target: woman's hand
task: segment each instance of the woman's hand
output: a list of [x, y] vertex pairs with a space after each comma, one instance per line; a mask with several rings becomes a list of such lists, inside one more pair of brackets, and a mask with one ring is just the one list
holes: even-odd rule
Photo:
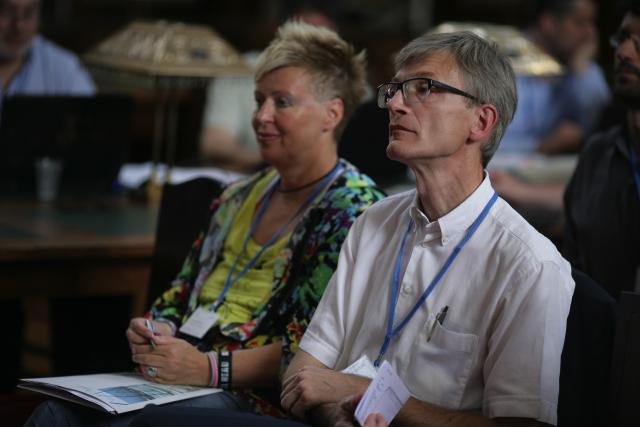
[[[164, 384], [184, 384], [204, 386], [209, 383], [211, 374], [208, 359], [206, 355], [184, 340], [168, 336], [153, 336], [156, 347], [135, 345], [132, 349], [134, 362], [140, 365], [141, 372], [147, 380]], [[142, 351], [136, 352], [139, 347]]]
[[[147, 319], [143, 318], [133, 318], [130, 322], [128, 329], [126, 330], [126, 334], [132, 354], [150, 351], [152, 349], [151, 342], [153, 335], [152, 331], [147, 328], [146, 323]], [[166, 323], [154, 321], [152, 320], [156, 330], [157, 335], [162, 335], [171, 336], [171, 328]]]

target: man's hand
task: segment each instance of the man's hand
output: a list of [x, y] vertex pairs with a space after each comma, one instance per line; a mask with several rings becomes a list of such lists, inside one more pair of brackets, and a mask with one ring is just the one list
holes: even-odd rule
[[281, 403], [284, 409], [303, 419], [307, 410], [326, 403], [335, 403], [348, 396], [364, 393], [371, 380], [364, 377], [340, 373], [330, 369], [311, 366], [304, 366], [284, 381], [281, 396]]
[[[358, 395], [348, 396], [345, 398], [338, 404], [333, 412], [335, 416], [330, 422], [329, 424], [337, 427], [352, 427], [357, 426], [354, 415], [358, 404], [362, 397], [362, 393]], [[383, 416], [377, 413], [372, 413], [367, 418], [363, 427], [386, 427], [387, 425], [386, 421]]]
[[[132, 348], [134, 362], [139, 364], [143, 375], [147, 380], [165, 384], [185, 384], [203, 386], [208, 384], [210, 379], [210, 372], [209, 363], [206, 355], [184, 340], [168, 336], [156, 336], [152, 338], [156, 344], [156, 348], [152, 349], [150, 345], [142, 346], [136, 346]], [[149, 367], [155, 368], [156, 375], [149, 375]], [[137, 353], [137, 349], [142, 350]]]

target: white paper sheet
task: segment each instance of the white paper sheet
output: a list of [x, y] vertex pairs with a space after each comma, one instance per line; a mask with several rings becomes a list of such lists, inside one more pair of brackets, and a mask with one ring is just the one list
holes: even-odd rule
[[362, 426], [370, 414], [375, 413], [380, 413], [389, 425], [393, 419], [410, 397], [410, 393], [391, 365], [385, 360], [378, 370], [377, 375], [369, 386], [358, 405], [355, 412], [355, 417]]

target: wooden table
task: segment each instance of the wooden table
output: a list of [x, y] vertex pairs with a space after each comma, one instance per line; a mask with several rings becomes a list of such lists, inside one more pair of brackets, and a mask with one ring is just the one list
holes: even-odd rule
[[56, 205], [50, 205], [27, 201], [0, 201], [0, 298], [10, 298], [41, 295], [48, 296], [102, 295], [127, 293], [133, 297], [132, 314], [139, 315], [144, 311], [146, 300], [157, 213], [157, 208], [137, 206], [121, 201], [102, 203], [69, 202]]
[[[150, 272], [151, 259], [154, 245], [157, 208], [138, 205], [122, 200], [96, 201], [65, 201], [50, 205], [27, 200], [0, 200], [0, 300], [22, 299], [25, 315], [24, 337], [27, 347], [31, 341], [46, 352], [50, 350], [50, 326], [47, 301], [52, 297], [97, 296], [129, 295], [132, 299], [130, 316], [140, 316], [145, 310]], [[31, 363], [40, 367], [25, 370], [37, 374], [46, 374], [51, 371], [51, 362]]]

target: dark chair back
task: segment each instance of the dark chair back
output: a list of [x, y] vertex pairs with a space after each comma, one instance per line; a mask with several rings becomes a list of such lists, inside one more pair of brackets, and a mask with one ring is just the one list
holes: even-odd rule
[[156, 242], [153, 256], [148, 298], [148, 305], [156, 299], [169, 285], [179, 271], [194, 240], [206, 224], [209, 208], [213, 199], [221, 193], [224, 184], [209, 178], [198, 178], [181, 184], [173, 185], [168, 184], [164, 186], [159, 213], [156, 232]]
[[608, 397], [611, 359], [615, 322], [615, 302], [611, 296], [589, 277], [580, 271], [572, 268], [572, 276], [575, 282], [575, 289], [567, 322], [567, 328], [561, 361], [560, 384], [558, 408], [558, 426], [601, 426], [610, 425], [610, 410]]
[[640, 413], [639, 409], [640, 401], [640, 293], [622, 292], [618, 304], [618, 313], [615, 340], [613, 349], [611, 397], [616, 425], [622, 427], [640, 425]]

